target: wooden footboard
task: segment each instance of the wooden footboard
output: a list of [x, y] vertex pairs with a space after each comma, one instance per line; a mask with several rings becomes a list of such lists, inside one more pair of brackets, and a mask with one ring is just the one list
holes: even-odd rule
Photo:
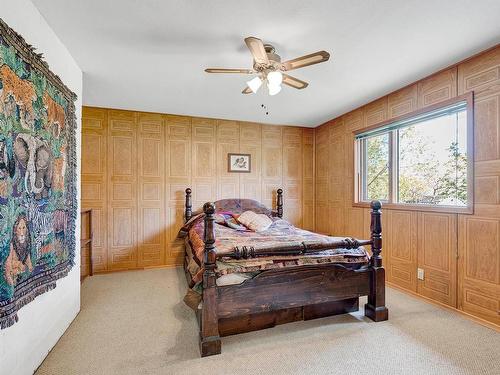
[[368, 295], [369, 293], [370, 272], [368, 268], [357, 270], [350, 270], [335, 264], [326, 264], [319, 266], [307, 266], [288, 268], [279, 270], [265, 271], [239, 285], [234, 285], [217, 288], [217, 314], [220, 319], [284, 309], [300, 306], [305, 306], [338, 301]]
[[[385, 305], [385, 272], [382, 266], [381, 205], [377, 200], [371, 203], [371, 239], [363, 241], [348, 238], [331, 244], [325, 248], [356, 247], [363, 245], [371, 245], [372, 253], [369, 264], [358, 269], [350, 269], [339, 264], [331, 264], [311, 265], [265, 271], [239, 285], [217, 287], [215, 270], [217, 256], [215, 246], [215, 228], [214, 224], [215, 208], [214, 203], [206, 203], [203, 208], [205, 214], [203, 294], [203, 304], [199, 315], [200, 327], [200, 349], [202, 357], [221, 353], [221, 336], [270, 327], [280, 324], [298, 320], [305, 320], [358, 310], [359, 296], [368, 296], [368, 302], [365, 306], [365, 315], [375, 321], [388, 320], [388, 311]], [[233, 258], [267, 256], [271, 254], [294, 255], [323, 250], [326, 246], [301, 244], [279, 248], [236, 249], [230, 254]], [[186, 220], [191, 216], [190, 197], [191, 191], [186, 190]], [[282, 195], [280, 190], [278, 212], [282, 211]]]

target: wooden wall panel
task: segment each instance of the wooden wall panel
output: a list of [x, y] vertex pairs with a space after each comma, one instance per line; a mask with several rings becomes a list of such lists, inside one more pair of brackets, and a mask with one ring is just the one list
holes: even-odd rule
[[345, 222], [346, 217], [344, 203], [346, 172], [344, 156], [345, 138], [345, 127], [341, 118], [329, 127], [329, 143], [328, 166], [329, 170], [328, 175], [328, 196], [329, 218], [329, 234], [336, 236], [340, 236], [344, 234]]
[[457, 273], [457, 214], [446, 214], [427, 212], [420, 212], [418, 215], [418, 236], [417, 240], [418, 248], [418, 267], [424, 270], [424, 280], [418, 280], [417, 289], [418, 293], [453, 307], [457, 307], [457, 285], [456, 281]]
[[411, 112], [417, 109], [418, 101], [418, 84], [413, 85], [409, 86], [388, 95], [388, 118], [394, 118]]
[[107, 175], [108, 181], [108, 255], [108, 269], [113, 270], [131, 269], [137, 267], [137, 163], [137, 125], [135, 113], [124, 111], [113, 110], [108, 112], [108, 171]]
[[193, 200], [193, 210], [200, 210], [205, 202], [209, 201], [217, 196], [216, 179], [216, 150], [215, 142], [216, 138], [216, 120], [199, 118], [192, 118], [192, 178]]
[[[391, 283], [453, 307], [458, 308], [494, 323], [500, 324], [500, 109], [500, 46], [457, 65], [439, 72], [326, 123], [316, 129], [316, 177], [315, 181], [316, 201], [316, 230], [320, 232], [331, 232], [343, 227], [343, 235], [368, 237], [369, 209], [353, 207], [354, 170], [353, 165], [353, 130], [373, 125], [472, 91], [474, 95], [474, 114], [475, 118], [474, 147], [475, 152], [474, 175], [474, 215], [460, 215], [383, 209], [383, 232], [384, 244], [382, 254], [387, 271], [386, 276]], [[343, 161], [344, 168], [343, 190], [336, 185], [336, 172]], [[330, 223], [326, 223], [321, 209], [329, 198]], [[424, 269], [424, 280], [417, 280], [417, 267]], [[336, 138], [339, 133], [344, 133], [343, 147], [337, 142]], [[326, 141], [328, 129], [330, 134], [330, 142]], [[343, 217], [338, 221], [334, 216]], [[329, 154], [329, 162], [324, 158]]]
[[180, 116], [168, 115], [164, 117], [164, 125], [166, 133], [165, 162], [166, 168], [165, 172], [166, 180], [166, 194], [168, 201], [166, 217], [167, 241], [165, 264], [168, 265], [180, 264], [183, 260], [183, 256], [184, 250], [182, 241], [177, 239], [177, 235], [184, 222], [184, 208], [185, 190], [188, 186], [192, 187], [192, 118], [185, 116]]
[[309, 230], [314, 230], [314, 129], [303, 129], [302, 132], [302, 207], [302, 228]]
[[457, 67], [453, 67], [424, 79], [417, 84], [418, 97], [417, 102], [418, 109], [431, 105], [453, 98], [457, 96]]
[[345, 129], [344, 134], [344, 144], [343, 151], [345, 160], [344, 163], [344, 174], [345, 178], [344, 189], [344, 235], [363, 239], [365, 230], [363, 217], [364, 213], [362, 208], [352, 207], [354, 186], [353, 184], [354, 178], [354, 170], [353, 166], [354, 160], [354, 138], [353, 131], [365, 127], [365, 108], [361, 108], [348, 113], [342, 117]]
[[465, 311], [500, 325], [500, 220], [461, 215], [459, 221], [459, 287], [458, 306]]
[[302, 128], [283, 128], [283, 186], [287, 199], [287, 204], [284, 208], [284, 217], [293, 224], [300, 227], [302, 226], [302, 209], [303, 199], [302, 195], [303, 165], [303, 153], [302, 138], [303, 140]]
[[329, 168], [328, 164], [329, 160], [329, 142], [330, 140], [329, 127], [324, 125], [316, 129], [315, 136], [315, 230], [320, 233], [329, 234], [330, 228], [329, 220], [327, 219], [328, 209], [328, 199], [329, 189], [328, 185], [329, 173]]
[[283, 186], [283, 128], [269, 125], [262, 125], [262, 152], [261, 156], [262, 190], [261, 200], [266, 206], [275, 207], [275, 201], [276, 197], [275, 193], [277, 189]]
[[165, 263], [167, 228], [166, 230], [165, 172], [165, 129], [161, 115], [139, 113], [137, 117], [138, 143], [138, 194], [137, 198], [138, 206], [138, 256], [137, 263], [139, 267], [159, 266]]
[[387, 120], [388, 114], [388, 97], [384, 97], [368, 104], [364, 108], [365, 115], [364, 118], [364, 127], [368, 127], [381, 122]]
[[261, 124], [253, 123], [240, 122], [239, 148], [239, 152], [249, 154], [251, 155], [252, 161], [251, 173], [243, 173], [239, 175], [240, 181], [240, 196], [243, 198], [253, 199], [261, 201], [262, 193], [262, 186], [261, 182], [262, 170], [262, 128]]
[[238, 174], [228, 172], [227, 156], [228, 153], [238, 153], [240, 149], [239, 123], [235, 121], [219, 120], [217, 124], [217, 154], [216, 158], [217, 172], [217, 199], [231, 198], [240, 196], [240, 175]]
[[417, 291], [417, 216], [417, 212], [409, 211], [391, 210], [393, 211], [386, 210], [385, 213], [388, 217], [388, 224], [385, 231], [385, 255], [389, 260], [387, 278], [390, 282], [415, 292]]
[[[364, 126], [365, 122], [365, 115], [364, 110], [365, 109], [361, 108], [350, 112], [342, 116], [343, 121], [345, 125], [345, 130], [351, 134], [352, 134], [353, 131], [360, 129]], [[332, 126], [335, 122], [331, 122]]]
[[[244, 122], [85, 107], [83, 113], [82, 168], [82, 207], [94, 209], [94, 268], [95, 272], [151, 267], [181, 265], [184, 257], [184, 243], [176, 237], [184, 221], [185, 187], [191, 187], [193, 191], [193, 209], [200, 209], [205, 202], [218, 199], [238, 197], [255, 199], [275, 208], [275, 197], [277, 188], [284, 188], [285, 217], [299, 226], [303, 223], [314, 229], [314, 129], [274, 126]], [[251, 173], [229, 173], [227, 169], [227, 153], [251, 153], [252, 160]]]
[[93, 247], [93, 265], [96, 272], [107, 270], [108, 265], [107, 252], [107, 181], [107, 111], [95, 108], [83, 108], [82, 123], [82, 172], [81, 181], [82, 209], [93, 209], [93, 230], [94, 234]]
[[459, 284], [458, 301], [459, 308], [467, 312], [500, 325], [500, 149], [500, 46], [458, 66], [458, 95], [472, 91], [474, 95], [475, 130], [474, 134], [475, 156], [475, 200], [474, 215], [460, 215], [458, 244], [459, 256], [458, 279]]

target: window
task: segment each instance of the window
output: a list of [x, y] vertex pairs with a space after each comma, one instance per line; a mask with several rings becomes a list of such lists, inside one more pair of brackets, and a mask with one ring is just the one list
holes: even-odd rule
[[472, 96], [466, 96], [432, 109], [408, 115], [403, 118], [358, 132], [355, 136], [356, 148], [356, 187], [355, 202], [362, 203], [376, 199], [391, 205], [422, 208], [426, 206], [435, 209], [468, 212], [472, 209], [472, 139]]

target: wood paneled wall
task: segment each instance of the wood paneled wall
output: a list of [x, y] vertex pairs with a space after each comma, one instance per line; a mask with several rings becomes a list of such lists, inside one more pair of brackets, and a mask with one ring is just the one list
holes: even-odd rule
[[[266, 125], [255, 123], [85, 107], [83, 111], [82, 160], [82, 208], [92, 208], [94, 212], [94, 267], [96, 272], [174, 265], [182, 265], [184, 249], [181, 241], [175, 239], [183, 222], [184, 204], [184, 189], [192, 187], [194, 209], [199, 209], [206, 202], [218, 199], [239, 197], [255, 199], [274, 207], [276, 189], [283, 187], [285, 200], [285, 217], [300, 227], [314, 229], [314, 129]], [[231, 151], [252, 154], [252, 173], [227, 173], [227, 155]]]
[[[366, 237], [369, 224], [368, 209], [353, 207], [353, 130], [360, 129], [460, 95], [473, 91], [475, 99], [474, 111], [475, 115], [475, 177], [474, 215], [470, 215], [394, 210], [383, 210], [384, 242], [383, 256], [387, 271], [387, 280], [398, 286], [471, 314], [496, 324], [500, 324], [500, 46], [379, 99], [316, 128], [316, 179], [315, 183], [316, 199], [316, 230], [324, 233]], [[417, 267], [425, 270], [424, 281], [417, 279]], [[324, 214], [327, 206], [330, 215]]]

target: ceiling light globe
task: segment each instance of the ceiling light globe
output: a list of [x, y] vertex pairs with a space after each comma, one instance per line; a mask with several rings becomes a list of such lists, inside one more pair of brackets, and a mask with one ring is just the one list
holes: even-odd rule
[[256, 93], [261, 86], [262, 84], [262, 79], [261, 81], [260, 77], [255, 77], [251, 80], [246, 82], [247, 86], [251, 89], [253, 93]]
[[281, 85], [276, 85], [268, 84], [269, 95], [273, 96], [277, 94], [281, 91]]
[[275, 86], [280, 86], [283, 80], [283, 76], [281, 72], [277, 71], [272, 71], [267, 74], [267, 79], [270, 85]]

